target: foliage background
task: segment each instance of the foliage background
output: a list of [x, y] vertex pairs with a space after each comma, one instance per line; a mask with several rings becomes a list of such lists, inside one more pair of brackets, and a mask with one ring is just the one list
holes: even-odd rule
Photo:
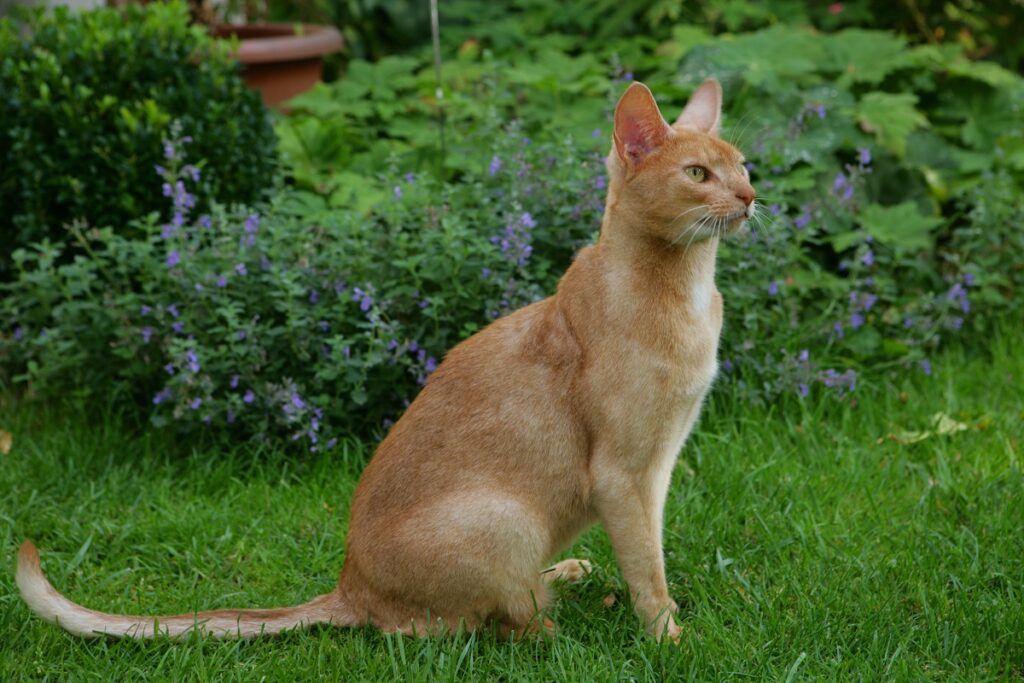
[[[35, 245], [15, 253], [16, 277], [6, 287], [2, 309], [9, 323], [0, 341], [7, 380], [45, 397], [69, 390], [120, 395], [159, 425], [259, 439], [286, 438], [317, 451], [345, 435], [378, 432], [396, 418], [449, 347], [495, 317], [552, 291], [576, 249], [597, 236], [606, 180], [602, 168], [614, 102], [630, 80], [641, 79], [656, 91], [666, 117], [673, 117], [694, 87], [709, 75], [721, 79], [727, 96], [723, 135], [746, 151], [764, 211], [749, 235], [722, 246], [719, 283], [728, 304], [720, 389], [762, 403], [784, 393], [854, 400], [850, 393], [905, 372], [932, 374], [931, 357], [940, 343], [953, 337], [984, 338], [994, 318], [1019, 314], [1021, 189], [1024, 176], [1023, 88], [1016, 50], [999, 36], [1014, 6], [984, 14], [985, 21], [920, 4], [931, 29], [901, 34], [910, 19], [891, 8], [871, 14], [872, 4], [703, 3], [676, 14], [674, 3], [572, 4], [554, 11], [545, 2], [447, 4], [442, 33], [444, 98], [439, 101], [426, 33], [411, 46], [374, 37], [400, 53], [372, 61], [351, 58], [342, 77], [292, 101], [290, 113], [275, 118], [285, 173], [266, 204], [250, 207], [218, 204], [180, 211], [186, 197], [205, 197], [187, 169], [201, 165], [203, 149], [168, 137], [175, 161], [154, 182], [151, 199], [182, 215], [182, 225], [140, 215], [132, 231], [77, 229], [70, 244]], [[162, 182], [174, 188], [168, 198], [156, 189]]]

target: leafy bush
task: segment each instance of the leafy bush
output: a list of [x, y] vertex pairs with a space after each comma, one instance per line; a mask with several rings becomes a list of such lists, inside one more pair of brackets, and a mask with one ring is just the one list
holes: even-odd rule
[[223, 45], [214, 42], [199, 28], [190, 27], [184, 3], [155, 4], [72, 14], [60, 8], [52, 13], [33, 12], [20, 21], [0, 18], [0, 205], [0, 274], [9, 264], [9, 255], [16, 246], [43, 239], [64, 240], [63, 225], [77, 219], [122, 230], [134, 219], [167, 206], [160, 198], [160, 180], [153, 172], [154, 165], [164, 163], [160, 141], [169, 135], [170, 121], [178, 119], [194, 139], [192, 150], [203, 177], [203, 196], [226, 201], [254, 201], [272, 179], [276, 163], [275, 138], [266, 112], [257, 95], [246, 89]]
[[897, 34], [853, 29], [826, 35], [784, 25], [721, 39], [681, 24], [662, 42], [610, 42], [606, 53], [570, 55], [552, 41], [503, 55], [469, 42], [445, 65], [447, 150], [440, 152], [432, 76], [426, 61], [412, 56], [352, 65], [348, 80], [319, 88], [294, 102], [295, 111], [278, 126], [295, 183], [258, 214], [215, 206], [207, 217], [189, 209], [195, 189], [178, 141], [162, 181], [183, 224], [144, 222], [140, 241], [111, 230], [76, 231], [78, 257], [63, 266], [65, 248], [46, 243], [16, 253], [17, 279], [5, 288], [0, 354], [13, 378], [48, 396], [67, 387], [135, 396], [157, 421], [185, 429], [217, 424], [260, 439], [283, 434], [319, 449], [344, 432], [369, 432], [397, 415], [444, 351], [494, 317], [553, 291], [576, 249], [597, 233], [605, 181], [600, 159], [610, 143], [609, 116], [626, 80], [643, 77], [663, 99], [665, 114], [674, 115], [696, 83], [709, 74], [723, 79], [727, 101], [723, 133], [747, 153], [763, 212], [750, 235], [723, 244], [718, 281], [726, 300], [721, 380], [750, 400], [765, 401], [786, 392], [847, 397], [860, 383], [884, 380], [886, 372], [932, 372], [928, 357], [939, 343], [970, 330], [983, 339], [988, 316], [1020, 313], [1021, 190], [1024, 183], [1024, 133], [1021, 129], [1022, 80], [994, 64], [967, 60], [957, 47], [911, 47]]
[[398, 414], [447, 349], [494, 317], [540, 298], [553, 284], [575, 249], [591, 238], [600, 209], [596, 155], [581, 165], [580, 152], [570, 145], [536, 146], [510, 133], [496, 152], [502, 162], [485, 161], [459, 185], [445, 189], [434, 178], [394, 173], [385, 199], [371, 215], [331, 210], [324, 201], [308, 193], [283, 192], [265, 215], [216, 207], [209, 215], [190, 212], [192, 182], [177, 141], [164, 177], [184, 224], [145, 222], [143, 240], [109, 229], [73, 230], [81, 253], [62, 266], [63, 246], [46, 243], [14, 252], [18, 279], [3, 288], [2, 316], [14, 323], [0, 338], [0, 359], [36, 392], [47, 396], [69, 388], [129, 398], [153, 414], [156, 422], [186, 429], [215, 425], [257, 438], [285, 434], [318, 447], [340, 434], [374, 429]]

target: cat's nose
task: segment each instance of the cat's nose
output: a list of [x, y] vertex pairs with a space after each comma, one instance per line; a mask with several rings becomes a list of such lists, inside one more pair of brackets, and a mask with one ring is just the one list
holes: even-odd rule
[[752, 186], [748, 186], [736, 192], [736, 197], [743, 201], [745, 206], [750, 206], [756, 197], [756, 193]]

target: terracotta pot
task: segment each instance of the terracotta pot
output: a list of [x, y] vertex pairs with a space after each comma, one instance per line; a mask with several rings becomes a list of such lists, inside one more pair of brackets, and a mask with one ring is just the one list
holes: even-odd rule
[[275, 23], [270, 24], [222, 25], [213, 28], [214, 35], [219, 38], [236, 37], [241, 41], [235, 57], [243, 66], [243, 77], [250, 88], [259, 90], [265, 103], [269, 106], [277, 105], [290, 98], [307, 91], [320, 81], [322, 73], [322, 57], [341, 50], [343, 42], [341, 34], [334, 27], [305, 24], [301, 25], [301, 34], [296, 35], [296, 24]]

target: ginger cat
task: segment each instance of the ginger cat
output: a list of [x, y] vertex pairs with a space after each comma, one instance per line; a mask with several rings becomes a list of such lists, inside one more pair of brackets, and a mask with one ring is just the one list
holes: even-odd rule
[[348, 626], [371, 624], [387, 632], [426, 634], [496, 622], [500, 632], [520, 634], [554, 627], [537, 612], [550, 603], [549, 581], [576, 578], [590, 569], [584, 560], [565, 560], [543, 573], [546, 563], [596, 520], [605, 526], [638, 614], [651, 634], [678, 638], [676, 608], [666, 585], [662, 548], [662, 515], [673, 466], [716, 374], [723, 301], [713, 282], [719, 237], [737, 230], [753, 214], [755, 194], [739, 151], [717, 137], [722, 91], [711, 79], [698, 88], [673, 126], [664, 121], [648, 87], [634, 82], [616, 105], [612, 151], [607, 160], [610, 184], [599, 242], [582, 250], [562, 279], [555, 295], [510, 314], [455, 347], [377, 449], [354, 494], [345, 562], [336, 590], [296, 607], [262, 610], [221, 610], [155, 618], [104, 614], [81, 607], [59, 594], [42, 574], [36, 548], [27, 540], [19, 552], [16, 582], [33, 612], [75, 634], [153, 637], [155, 629], [174, 637], [198, 628], [220, 637], [247, 637], [318, 623]]

